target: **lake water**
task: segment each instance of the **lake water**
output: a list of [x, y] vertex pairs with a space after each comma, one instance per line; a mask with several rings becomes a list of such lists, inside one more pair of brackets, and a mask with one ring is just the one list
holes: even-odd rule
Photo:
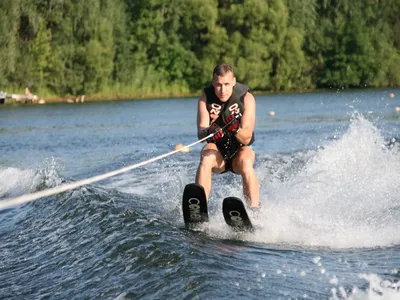
[[[181, 199], [184, 186], [194, 180], [202, 145], [194, 145], [188, 153], [179, 153], [103, 181], [0, 211], [0, 299], [400, 299], [400, 122], [400, 114], [393, 109], [400, 104], [400, 90], [362, 90], [278, 95], [256, 95], [257, 113], [254, 150], [257, 154], [255, 167], [260, 183], [262, 211], [253, 221], [258, 229], [253, 233], [235, 235], [225, 224], [221, 211], [222, 199], [227, 196], [242, 197], [240, 176], [232, 174], [214, 175], [209, 205], [210, 222], [196, 231], [188, 231], [184, 227], [181, 211]], [[176, 144], [189, 144], [196, 141], [196, 98], [182, 99], [107, 102], [75, 104], [0, 106], [0, 201], [123, 168], [171, 151]]]

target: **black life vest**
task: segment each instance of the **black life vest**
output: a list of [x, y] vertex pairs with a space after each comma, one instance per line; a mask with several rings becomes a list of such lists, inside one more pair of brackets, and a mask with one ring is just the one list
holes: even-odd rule
[[[204, 92], [206, 96], [206, 103], [207, 109], [210, 115], [210, 125], [213, 121], [222, 128], [227, 117], [233, 113], [239, 113], [243, 114], [244, 108], [244, 98], [249, 90], [248, 86], [240, 83], [236, 83], [233, 89], [232, 95], [227, 102], [223, 102], [216, 96], [214, 86], [210, 85], [204, 88]], [[228, 133], [216, 143], [219, 149], [223, 155], [225, 160], [232, 158], [243, 145], [237, 140], [235, 136]], [[251, 145], [254, 141], [254, 131], [249, 145]]]

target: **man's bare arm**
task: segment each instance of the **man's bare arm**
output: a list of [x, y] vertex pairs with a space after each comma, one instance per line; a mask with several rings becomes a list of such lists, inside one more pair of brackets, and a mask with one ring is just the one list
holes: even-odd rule
[[206, 137], [206, 133], [203, 131], [209, 127], [209, 113], [207, 109], [206, 102], [206, 97], [204, 93], [200, 96], [198, 103], [197, 124], [197, 128], [198, 132], [197, 132], [199, 140], [200, 139]]
[[243, 114], [241, 120], [241, 128], [237, 134], [236, 133], [236, 137], [242, 144], [247, 145], [250, 143], [254, 130], [255, 125], [256, 109], [256, 105], [254, 96], [250, 93], [249, 92], [245, 95], [244, 100], [244, 111], [241, 113]]

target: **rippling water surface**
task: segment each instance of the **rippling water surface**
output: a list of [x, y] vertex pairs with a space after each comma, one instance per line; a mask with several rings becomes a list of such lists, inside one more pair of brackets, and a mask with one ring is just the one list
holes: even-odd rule
[[[202, 144], [192, 147], [190, 153], [180, 153], [97, 183], [0, 211], [0, 299], [400, 299], [400, 159], [399, 148], [400, 114], [393, 109], [400, 104], [400, 90], [365, 90], [363, 91], [257, 96], [256, 170], [260, 183], [262, 210], [254, 219], [257, 231], [247, 234], [235, 234], [225, 225], [221, 211], [222, 198], [229, 196], [242, 197], [240, 177], [232, 174], [214, 175], [209, 207], [211, 221], [194, 232], [184, 228], [180, 205], [183, 187], [194, 180]], [[196, 99], [152, 100], [34, 106], [0, 106], [0, 201], [126, 167], [172, 151], [175, 144], [189, 144], [196, 140]], [[391, 91], [398, 96], [389, 99]]]

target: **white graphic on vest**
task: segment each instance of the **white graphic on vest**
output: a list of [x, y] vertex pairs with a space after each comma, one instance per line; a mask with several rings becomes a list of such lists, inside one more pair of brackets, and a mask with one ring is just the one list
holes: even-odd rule
[[229, 215], [231, 220], [234, 225], [235, 226], [240, 227], [244, 226], [243, 220], [241, 216], [240, 212], [234, 210], [230, 210], [232, 211], [229, 211]]
[[200, 200], [196, 198], [191, 198], [188, 200], [189, 204], [189, 211], [190, 219], [195, 220], [201, 220], [200, 204]]
[[240, 109], [237, 103], [234, 104], [229, 107], [229, 111], [232, 112], [229, 114], [235, 114], [235, 115], [240, 113]]
[[212, 103], [211, 106], [212, 109], [210, 111], [211, 116], [212, 114], [219, 115], [221, 111], [222, 106], [218, 104], [214, 103]]

